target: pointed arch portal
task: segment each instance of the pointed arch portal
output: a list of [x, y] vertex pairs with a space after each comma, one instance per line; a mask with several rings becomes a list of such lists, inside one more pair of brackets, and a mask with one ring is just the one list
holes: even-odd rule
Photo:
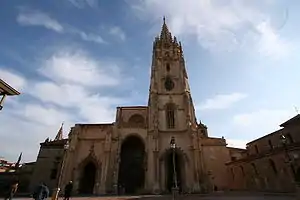
[[79, 193], [82, 194], [93, 194], [94, 187], [95, 183], [97, 167], [96, 166], [93, 162], [90, 161], [84, 166], [82, 170], [81, 175], [79, 186]]
[[119, 189], [121, 189], [120, 193], [125, 192], [125, 194], [134, 194], [144, 187], [145, 177], [145, 168], [144, 163], [145, 151], [145, 147], [144, 143], [140, 137], [134, 136], [129, 136], [123, 141], [121, 148], [121, 161], [120, 163], [118, 181]]
[[[180, 192], [182, 190], [183, 176], [182, 178], [183, 166], [183, 159], [181, 155], [176, 151], [174, 153], [175, 153], [174, 160], [176, 162], [173, 162], [173, 150], [171, 148], [166, 154], [166, 163], [165, 161], [166, 167], [166, 189], [170, 192], [172, 191], [172, 187], [176, 186], [173, 184], [175, 183], [174, 178], [174, 170], [176, 170], [177, 188], [178, 186], [179, 190]], [[174, 169], [174, 165], [175, 163], [175, 167]]]

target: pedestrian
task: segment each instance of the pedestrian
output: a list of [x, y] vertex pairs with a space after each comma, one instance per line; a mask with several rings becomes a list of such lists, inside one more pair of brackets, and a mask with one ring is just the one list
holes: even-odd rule
[[65, 186], [64, 195], [64, 200], [69, 200], [70, 197], [72, 193], [73, 185], [72, 181], [71, 181]]
[[49, 190], [45, 183], [42, 182], [39, 186], [36, 187], [35, 192], [34, 190], [32, 197], [33, 195], [33, 199], [38, 200], [43, 200], [48, 198], [49, 196]]
[[11, 200], [15, 194], [18, 188], [18, 183], [19, 182], [15, 181], [11, 184], [10, 184], [8, 189], [7, 190], [7, 194], [6, 194], [4, 199], [7, 200], [7, 199]]

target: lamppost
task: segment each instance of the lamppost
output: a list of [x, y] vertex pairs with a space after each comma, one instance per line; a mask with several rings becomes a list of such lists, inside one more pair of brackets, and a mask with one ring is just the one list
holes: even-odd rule
[[172, 156], [173, 172], [173, 178], [174, 184], [172, 188], [172, 196], [173, 200], [175, 200], [176, 196], [178, 193], [177, 175], [176, 171], [175, 158], [175, 153], [176, 147], [175, 138], [173, 135], [170, 142], [170, 147], [172, 150]]
[[287, 140], [286, 136], [282, 134], [281, 136], [280, 134], [280, 138], [281, 142], [283, 145], [285, 153], [285, 155], [288, 160], [285, 162], [290, 163], [292, 162], [290, 161], [292, 161], [290, 156], [288, 152], [287, 144]]
[[63, 171], [65, 164], [66, 151], [69, 149], [69, 145], [68, 140], [64, 146], [64, 151], [61, 167], [59, 173], [58, 179], [57, 186], [54, 190], [53, 194], [51, 199], [53, 200], [57, 200], [58, 198], [58, 197], [60, 190], [61, 180]]

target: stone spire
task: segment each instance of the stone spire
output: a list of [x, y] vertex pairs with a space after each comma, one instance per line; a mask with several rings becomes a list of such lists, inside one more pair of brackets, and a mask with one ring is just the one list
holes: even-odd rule
[[64, 139], [63, 138], [63, 124], [65, 123], [62, 123], [62, 124], [54, 140], [55, 141]]
[[172, 36], [167, 26], [166, 21], [164, 16], [163, 18], [163, 23], [160, 36], [160, 40], [167, 42], [172, 42]]

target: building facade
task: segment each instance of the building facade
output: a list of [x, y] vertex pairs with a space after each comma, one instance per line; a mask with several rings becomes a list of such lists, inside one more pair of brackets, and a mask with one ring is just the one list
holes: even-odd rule
[[235, 151], [235, 154], [231, 153], [231, 162], [227, 163], [228, 168], [228, 172], [231, 176], [229, 184], [231, 189], [236, 190], [250, 190], [261, 191], [284, 192], [294, 192], [296, 189], [296, 185], [295, 180], [297, 176], [297, 171], [299, 171], [300, 163], [300, 115], [298, 115], [280, 125], [281, 129], [248, 143], [246, 150]]
[[62, 139], [62, 127], [58, 133], [56, 137], [53, 141], [46, 139], [44, 142], [40, 143], [40, 149], [38, 154], [37, 159], [34, 165], [32, 174], [31, 175], [29, 187], [29, 191], [33, 192], [35, 188], [43, 182], [52, 190], [58, 186], [58, 181], [60, 174], [65, 151], [64, 152], [64, 147], [67, 142], [67, 139]]
[[117, 107], [115, 121], [108, 124], [76, 124], [69, 133], [69, 147], [65, 155], [61, 186], [65, 185], [71, 179], [74, 183], [74, 191], [79, 194], [133, 193], [137, 194], [148, 193], [168, 193], [174, 185], [173, 177], [174, 169], [172, 160], [173, 151], [170, 147], [171, 138], [175, 139], [176, 146], [174, 150], [175, 160], [175, 168], [178, 186], [181, 192], [207, 192], [216, 188], [223, 189], [227, 188], [228, 176], [225, 163], [231, 159], [224, 138], [209, 138], [207, 128], [204, 124], [197, 122], [188, 79], [181, 43], [177, 41], [176, 37], [172, 37], [164, 20], [160, 36], [155, 38], [153, 49], [148, 106]]

